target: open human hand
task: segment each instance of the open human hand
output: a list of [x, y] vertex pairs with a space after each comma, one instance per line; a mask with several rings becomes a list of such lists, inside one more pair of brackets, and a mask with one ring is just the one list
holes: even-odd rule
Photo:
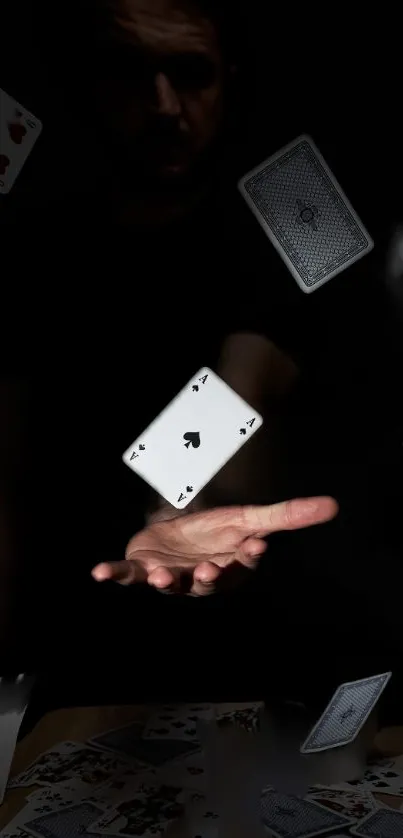
[[329, 496], [291, 500], [268, 506], [233, 506], [187, 514], [150, 524], [134, 536], [127, 545], [125, 561], [98, 564], [91, 573], [96, 581], [110, 580], [126, 585], [144, 582], [163, 592], [176, 592], [183, 591], [198, 596], [214, 593], [225, 572], [236, 565], [252, 570], [256, 567], [260, 558], [267, 548], [266, 537], [273, 533], [301, 528], [325, 522], [333, 518], [338, 512], [337, 502]]

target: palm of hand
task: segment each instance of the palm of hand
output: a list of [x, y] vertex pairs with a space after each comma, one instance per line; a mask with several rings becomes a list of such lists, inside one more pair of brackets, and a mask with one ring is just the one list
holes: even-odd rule
[[258, 535], [259, 529], [263, 528], [257, 513], [255, 517], [255, 534], [247, 507], [231, 507], [193, 514], [153, 524], [144, 529], [130, 540], [126, 552], [126, 560], [136, 563], [136, 571], [140, 567], [146, 572], [150, 583], [162, 588], [170, 587], [180, 574], [194, 575], [193, 582], [212, 584], [218, 576], [221, 570], [236, 562], [250, 569], [255, 566], [257, 556], [261, 555], [266, 549], [266, 544]]
[[185, 579], [187, 591], [196, 595], [211, 594], [221, 576], [236, 568], [253, 569], [267, 546], [263, 539], [272, 533], [309, 526], [331, 520], [337, 513], [337, 503], [330, 497], [296, 499], [268, 506], [237, 506], [193, 513], [150, 524], [132, 538], [127, 547], [125, 560], [97, 565], [93, 570], [93, 576], [97, 581], [112, 580], [123, 585], [145, 582], [161, 590], [170, 592], [180, 590]]

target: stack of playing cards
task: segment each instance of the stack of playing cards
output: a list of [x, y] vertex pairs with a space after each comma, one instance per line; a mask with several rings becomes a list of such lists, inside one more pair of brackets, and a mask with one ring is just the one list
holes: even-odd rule
[[373, 249], [373, 242], [323, 158], [310, 137], [301, 136], [259, 165], [240, 180], [239, 189], [251, 210], [302, 290], [308, 294], [318, 288], [354, 263]]

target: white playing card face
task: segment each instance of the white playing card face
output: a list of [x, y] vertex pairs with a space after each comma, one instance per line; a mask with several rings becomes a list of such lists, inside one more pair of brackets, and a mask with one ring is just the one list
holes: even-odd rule
[[123, 455], [123, 461], [144, 479], [163, 497], [177, 509], [185, 508], [226, 463], [262, 425], [262, 417], [231, 389], [227, 384], [208, 368], [202, 368], [189, 382], [178, 395], [137, 439]]
[[28, 156], [31, 152], [42, 129], [42, 124], [35, 116], [4, 91], [0, 89], [0, 193], [7, 194], [11, 189]]
[[238, 187], [246, 202], [302, 290], [308, 294], [328, 281], [372, 250], [374, 243], [320, 153], [309, 136], [302, 135], [258, 166], [239, 181]]
[[391, 676], [390, 672], [372, 677], [342, 684], [336, 691], [329, 704], [301, 747], [301, 753], [313, 753], [345, 745], [351, 742], [355, 739], [374, 708], [381, 694], [385, 688]]

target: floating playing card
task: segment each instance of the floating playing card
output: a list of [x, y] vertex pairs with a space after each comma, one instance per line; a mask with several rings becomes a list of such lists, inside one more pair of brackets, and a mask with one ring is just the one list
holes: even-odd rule
[[42, 124], [38, 119], [4, 91], [0, 89], [0, 193], [6, 194], [11, 190], [16, 178], [32, 149], [42, 129]]
[[279, 838], [311, 838], [311, 836], [320, 835], [334, 831], [338, 828], [346, 827], [355, 821], [351, 818], [347, 818], [315, 803], [272, 790], [264, 793], [261, 798], [261, 815], [264, 825], [270, 830], [270, 834]]
[[300, 287], [305, 292], [310, 293], [373, 249], [373, 242], [311, 138], [307, 136], [300, 136], [241, 179], [238, 186], [245, 200]]
[[346, 745], [355, 739], [372, 711], [391, 676], [391, 672], [368, 678], [343, 684], [338, 688], [329, 704], [301, 747], [301, 753], [311, 753]]
[[227, 384], [208, 368], [202, 368], [123, 455], [124, 462], [147, 481], [154, 489], [176, 508], [184, 508], [244, 444], [262, 424], [262, 417], [232, 390]]
[[403, 834], [403, 813], [398, 811], [394, 811], [386, 809], [381, 809], [371, 814], [350, 831], [361, 838], [402, 838]]

